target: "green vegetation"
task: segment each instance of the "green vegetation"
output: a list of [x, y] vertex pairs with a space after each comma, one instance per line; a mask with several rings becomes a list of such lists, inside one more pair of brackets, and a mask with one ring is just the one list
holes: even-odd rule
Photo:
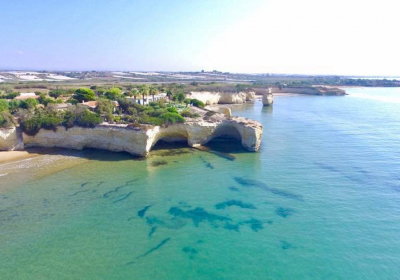
[[63, 125], [67, 128], [70, 128], [74, 126], [87, 127], [93, 127], [102, 122], [101, 117], [85, 108], [81, 106], [72, 106], [64, 111], [58, 111], [50, 106], [45, 109], [37, 109], [32, 113], [25, 112], [23, 111], [18, 113], [21, 121], [20, 124], [22, 131], [29, 135], [35, 135], [42, 128], [55, 131], [59, 125]]
[[91, 101], [95, 100], [95, 96], [94, 91], [88, 88], [80, 88], [76, 90], [73, 96], [73, 99], [77, 100], [80, 104], [81, 103], [84, 101]]
[[10, 128], [14, 126], [16, 122], [15, 122], [14, 118], [10, 113], [9, 109], [9, 105], [7, 101], [5, 100], [1, 100], [0, 98], [0, 128]]
[[191, 99], [190, 102], [192, 105], [200, 108], [204, 108], [205, 106], [205, 104], [201, 101], [197, 99]]
[[120, 98], [122, 94], [122, 92], [120, 88], [116, 87], [113, 87], [111, 88], [107, 91], [105, 93], [105, 97], [111, 100], [116, 100]]

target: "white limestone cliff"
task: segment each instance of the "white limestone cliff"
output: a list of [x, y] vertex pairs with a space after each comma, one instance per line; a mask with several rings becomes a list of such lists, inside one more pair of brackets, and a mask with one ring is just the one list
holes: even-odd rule
[[146, 156], [154, 145], [160, 140], [169, 141], [187, 141], [188, 146], [195, 147], [203, 145], [215, 138], [223, 136], [235, 138], [241, 141], [243, 147], [248, 150], [253, 152], [258, 151], [261, 143], [262, 131], [262, 126], [260, 123], [247, 119], [239, 117], [233, 117], [229, 119], [215, 120], [188, 120], [184, 123], [170, 125], [166, 127], [154, 126], [147, 129], [135, 129], [124, 126], [108, 125], [100, 125], [94, 128], [73, 127], [67, 130], [63, 126], [58, 127], [56, 131], [42, 129], [34, 136], [30, 136], [24, 133], [22, 136], [25, 147], [57, 147], [75, 149], [94, 148], [118, 152], [124, 151], [139, 156]]
[[17, 131], [17, 128], [13, 127], [15, 128], [5, 129], [0, 129], [0, 151], [8, 151], [21, 150], [25, 147], [22, 141], [19, 136], [19, 131]]
[[209, 92], [205, 91], [199, 92], [195, 92], [193, 91], [186, 97], [192, 99], [197, 99], [201, 101], [207, 105], [224, 104], [240, 104], [245, 102], [248, 101], [254, 100], [255, 96], [255, 92], [240, 92], [236, 93], [230, 92]]

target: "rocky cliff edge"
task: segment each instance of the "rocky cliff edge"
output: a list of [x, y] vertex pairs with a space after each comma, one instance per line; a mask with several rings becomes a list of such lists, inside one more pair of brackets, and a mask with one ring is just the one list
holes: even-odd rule
[[155, 126], [140, 129], [131, 127], [124, 125], [111, 125], [105, 124], [90, 128], [74, 127], [67, 130], [62, 126], [58, 127], [56, 131], [42, 129], [34, 136], [30, 136], [24, 133], [18, 133], [18, 129], [4, 131], [0, 129], [0, 150], [4, 150], [23, 149], [23, 147], [57, 147], [75, 149], [94, 148], [118, 152], [124, 151], [139, 156], [147, 156], [149, 152], [156, 143], [161, 140], [166, 141], [187, 141], [188, 146], [195, 147], [203, 145], [217, 137], [231, 137], [239, 140], [244, 148], [253, 152], [258, 151], [260, 147], [263, 129], [261, 124], [255, 121], [239, 117], [225, 118], [220, 117], [207, 120], [188, 119], [185, 123], [169, 125], [165, 127]]

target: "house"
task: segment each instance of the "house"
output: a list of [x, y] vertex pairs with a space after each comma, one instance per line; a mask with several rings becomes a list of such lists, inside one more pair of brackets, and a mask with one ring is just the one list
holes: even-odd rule
[[[94, 111], [97, 107], [98, 102], [96, 101], [86, 101], [88, 102], [83, 101], [81, 104], [87, 107], [88, 107], [89, 110]], [[112, 101], [112, 102], [114, 105], [113, 112], [115, 112], [119, 107], [119, 103], [116, 101]]]
[[[136, 102], [137, 104], [144, 105], [150, 103], [148, 102], [153, 102], [153, 96], [151, 95], [145, 96], [144, 103], [141, 95], [136, 98], [136, 99], [132, 97], [128, 97], [126, 98], [129, 102], [133, 103]], [[155, 95], [154, 96], [154, 101], [158, 101], [164, 99], [164, 100], [167, 99], [167, 94], [165, 93], [159, 93]]]
[[31, 98], [37, 99], [41, 97], [40, 96], [35, 94], [36, 93], [19, 93], [19, 96], [15, 97], [15, 100], [25, 100]]
[[54, 108], [58, 111], [63, 111], [67, 109], [67, 108], [71, 106], [71, 104], [63, 103], [59, 103], [61, 104], [54, 104]]

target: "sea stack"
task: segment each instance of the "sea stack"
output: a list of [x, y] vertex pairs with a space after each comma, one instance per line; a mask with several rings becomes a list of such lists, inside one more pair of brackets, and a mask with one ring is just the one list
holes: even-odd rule
[[264, 93], [262, 99], [263, 106], [269, 106], [273, 104], [273, 94], [269, 92], [270, 93]]

